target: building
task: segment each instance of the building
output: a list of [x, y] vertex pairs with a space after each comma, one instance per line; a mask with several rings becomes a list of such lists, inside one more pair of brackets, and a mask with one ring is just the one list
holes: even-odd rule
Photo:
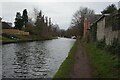
[[[99, 14], [87, 14], [86, 16], [85, 14], [84, 25], [84, 34], [83, 32], [84, 39], [88, 41], [88, 40], [95, 41], [96, 39], [96, 37], [93, 37], [97, 35], [95, 34], [96, 32], [94, 34], [95, 29], [96, 31], [96, 26], [92, 26], [91, 28], [91, 22], [92, 24], [102, 16]], [[92, 34], [91, 32], [92, 30]]]
[[25, 35], [29, 35], [29, 32], [27, 32], [15, 29], [12, 27], [12, 23], [8, 22], [0, 22], [1, 24], [1, 34], [16, 34]]
[[112, 43], [114, 39], [118, 39], [120, 43], [120, 25], [118, 23], [118, 18], [117, 20], [118, 14], [119, 13], [112, 15], [107, 14], [103, 15], [96, 21], [97, 25], [97, 40], [99, 41], [105, 39], [105, 43], [108, 45], [112, 45], [110, 44]]
[[106, 20], [105, 16], [108, 16], [106, 15], [102, 15], [97, 21], [97, 39], [98, 41], [104, 39], [105, 37], [105, 24]]
[[2, 22], [2, 29], [13, 29], [12, 24], [13, 23], [7, 22]]
[[88, 41], [89, 32], [90, 28], [90, 22], [87, 17], [86, 19], [85, 17], [84, 22], [84, 31], [83, 36], [85, 41]]

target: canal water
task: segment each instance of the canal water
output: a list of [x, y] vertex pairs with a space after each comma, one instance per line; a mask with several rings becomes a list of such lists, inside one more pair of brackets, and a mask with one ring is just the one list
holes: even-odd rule
[[68, 55], [68, 53], [73, 44], [75, 40], [74, 39], [60, 38], [59, 39], [55, 39], [51, 40], [43, 41], [27, 42], [23, 43], [15, 43], [2, 45], [2, 78], [52, 78], [60, 66], [61, 64]]

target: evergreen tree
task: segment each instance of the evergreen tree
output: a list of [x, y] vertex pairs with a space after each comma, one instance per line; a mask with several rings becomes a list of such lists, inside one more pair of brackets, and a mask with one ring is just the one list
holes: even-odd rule
[[42, 36], [43, 26], [44, 21], [42, 15], [42, 11], [40, 11], [38, 17], [37, 15], [37, 19], [35, 23], [36, 25], [36, 31], [37, 35], [38, 35]]
[[26, 24], [28, 21], [27, 9], [24, 9], [23, 11], [23, 15], [22, 16], [25, 27], [26, 27]]
[[14, 24], [15, 22], [15, 29], [21, 29], [23, 25], [23, 20], [21, 15], [20, 12], [17, 12], [15, 20]]
[[117, 10], [116, 6], [113, 4], [112, 4], [108, 6], [102, 11], [100, 12], [103, 14], [110, 14]]

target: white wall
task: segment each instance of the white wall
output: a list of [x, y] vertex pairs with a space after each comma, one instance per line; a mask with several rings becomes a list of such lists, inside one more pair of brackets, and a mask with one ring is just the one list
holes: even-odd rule
[[98, 22], [97, 25], [97, 40], [99, 40], [104, 39], [105, 33], [104, 34], [105, 26], [105, 18], [104, 18]]
[[103, 39], [104, 39], [105, 36], [105, 41], [107, 45], [111, 45], [111, 42], [115, 39], [113, 38], [118, 38], [118, 39], [120, 43], [120, 30], [113, 31], [112, 28], [112, 26], [106, 26], [105, 28], [105, 17], [97, 23], [97, 40], [99, 41]]
[[118, 35], [120, 31], [120, 30], [112, 31], [112, 26], [108, 26], [110, 27], [105, 28], [105, 40], [107, 45], [110, 45], [114, 39], [114, 38], [118, 38], [119, 40], [119, 35]]

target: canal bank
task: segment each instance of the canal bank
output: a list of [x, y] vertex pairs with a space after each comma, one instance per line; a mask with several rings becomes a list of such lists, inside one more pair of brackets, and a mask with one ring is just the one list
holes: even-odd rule
[[49, 36], [45, 37], [42, 37], [34, 35], [25, 35], [13, 34], [15, 35], [11, 34], [2, 34], [4, 35], [0, 35], [0, 43], [4, 44], [15, 43], [28, 42], [39, 41], [50, 40], [59, 38], [57, 37], [53, 37], [51, 36], [47, 37]]
[[77, 48], [78, 40], [76, 40], [76, 41], [72, 47], [69, 53], [68, 52], [68, 57], [66, 57], [66, 58], [60, 66], [60, 67], [56, 73], [53, 78], [53, 80], [56, 78], [70, 78], [71, 69], [72, 69], [75, 61], [74, 60], [75, 55]]
[[16, 43], [27, 42], [40, 41], [50, 40], [55, 39], [59, 39], [56, 37], [52, 37], [54, 38], [45, 38], [37, 39], [33, 39], [21, 40], [14, 40], [2, 41], [0, 43], [5, 44]]
[[104, 50], [102, 50], [98, 48], [97, 48], [95, 44], [87, 43], [82, 42], [84, 41], [76, 41], [74, 45], [71, 49], [67, 58], [65, 59], [56, 73], [53, 78], [53, 80], [57, 78], [105, 78], [118, 80], [120, 77], [119, 78], [120, 72], [119, 65], [120, 67], [119, 59], [118, 55], [112, 54]]
[[53, 78], [53, 80], [56, 78], [90, 78], [91, 76], [91, 67], [88, 56], [85, 51], [81, 44], [80, 43], [79, 39], [77, 40], [76, 41], [70, 51], [68, 56], [61, 65], [59, 69], [56, 73]]

